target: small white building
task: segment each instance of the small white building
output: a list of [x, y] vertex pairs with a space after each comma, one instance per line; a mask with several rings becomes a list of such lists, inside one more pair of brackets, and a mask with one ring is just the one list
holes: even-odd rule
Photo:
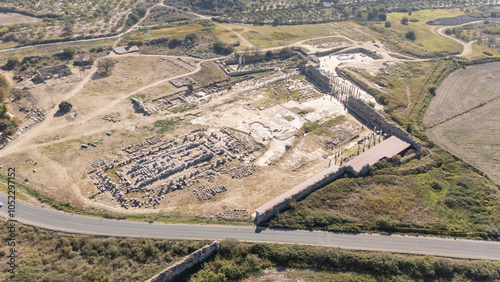
[[338, 55], [337, 58], [339, 61], [343, 61], [350, 60], [354, 59], [354, 55], [352, 54], [341, 54], [343, 55]]

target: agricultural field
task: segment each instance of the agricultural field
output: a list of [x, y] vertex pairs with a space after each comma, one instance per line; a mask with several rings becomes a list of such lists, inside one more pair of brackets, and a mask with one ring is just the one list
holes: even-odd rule
[[36, 23], [40, 21], [40, 19], [38, 18], [23, 15], [15, 13], [0, 13], [0, 26], [4, 25], [19, 24], [25, 24]]
[[[27, 1], [15, 1], [7, 0], [0, 3], [0, 10], [5, 11], [20, 12], [26, 14], [36, 16], [36, 18], [29, 17], [19, 14], [6, 14], [12, 21], [13, 15], [17, 15], [14, 24], [3, 26], [0, 30], [1, 48], [8, 48], [15, 44], [19, 46], [50, 42], [107, 36], [124, 32], [139, 22], [156, 3], [145, 0], [137, 0], [131, 1], [125, 0], [107, 1], [79, 1], [83, 3], [40, 1], [34, 3]], [[8, 19], [0, 19], [0, 24]]]
[[498, 109], [500, 97], [497, 90], [499, 85], [500, 77], [497, 71], [500, 66], [499, 62], [475, 66], [471, 66], [457, 71], [446, 78], [436, 92], [436, 96], [432, 101], [424, 117], [424, 123], [429, 127], [428, 132], [433, 140], [451, 152], [484, 172], [493, 180], [500, 181], [500, 158], [498, 154], [500, 147], [498, 140], [497, 128], [499, 115]]

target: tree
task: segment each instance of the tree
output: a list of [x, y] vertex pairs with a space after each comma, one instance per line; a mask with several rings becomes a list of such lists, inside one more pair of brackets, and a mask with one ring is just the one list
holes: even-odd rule
[[376, 20], [378, 16], [379, 12], [379, 9], [375, 7], [375, 8], [370, 9], [367, 15], [367, 20]]
[[73, 47], [66, 47], [68, 48], [64, 48], [63, 52], [61, 52], [60, 57], [62, 59], [69, 60], [73, 59], [76, 52], [76, 49]]
[[198, 38], [198, 36], [196, 34], [192, 33], [188, 34], [185, 37], [185, 41], [187, 42], [188, 40], [192, 42], [192, 43], [196, 43], [195, 42]]
[[172, 49], [173, 49], [182, 44], [182, 41], [176, 38], [175, 38], [171, 40], [170, 40], [168, 44], [168, 47]]
[[386, 21], [384, 26], [386, 27], [384, 28], [390, 28], [391, 26], [391, 22], [390, 21]]
[[446, 35], [451, 35], [453, 33], [451, 29], [446, 29], [445, 32]]
[[61, 101], [58, 106], [59, 106], [59, 110], [63, 112], [69, 112], [72, 108], [72, 104], [66, 101]]
[[407, 25], [409, 20], [408, 19], [405, 15], [401, 20], [401, 24], [406, 25]]
[[67, 23], [63, 29], [64, 32], [66, 37], [71, 37], [73, 34], [73, 29], [72, 25], [68, 23], [68, 25]]
[[9, 58], [7, 62], [4, 66], [5, 69], [7, 70], [11, 70], [15, 68], [19, 63], [19, 60], [17, 58], [13, 57], [11, 58]]
[[410, 40], [412, 41], [416, 40], [416, 35], [414, 31], [409, 31], [405, 34], [405, 38]]
[[272, 57], [273, 56], [273, 52], [270, 50], [268, 50], [265, 55], [267, 56], [265, 57]]
[[187, 87], [189, 91], [193, 91], [194, 88], [192, 83], [189, 83], [187, 86]]
[[0, 118], [2, 118], [6, 117], [7, 110], [7, 106], [4, 104], [0, 104]]
[[386, 21], [387, 19], [387, 15], [383, 13], [382, 13], [378, 15], [379, 20], [382, 21]]
[[97, 67], [98, 69], [97, 70], [98, 74], [99, 74], [104, 77], [110, 75], [116, 63], [112, 58], [106, 57], [98, 61]]
[[433, 85], [429, 85], [428, 88], [429, 93], [434, 96], [436, 95], [436, 86], [432, 84]]

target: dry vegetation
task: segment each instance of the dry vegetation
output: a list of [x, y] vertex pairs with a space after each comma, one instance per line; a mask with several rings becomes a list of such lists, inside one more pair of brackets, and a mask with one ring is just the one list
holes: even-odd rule
[[[2, 267], [0, 278], [5, 281], [144, 281], [190, 253], [200, 248], [208, 242], [172, 241], [144, 239], [118, 238], [106, 238], [87, 235], [72, 235], [40, 229], [35, 227], [20, 225], [17, 230], [16, 243], [18, 269], [14, 275], [8, 273], [6, 267]], [[0, 262], [3, 266], [7, 266], [8, 258], [6, 254], [11, 253], [3, 246], [0, 250]], [[7, 234], [7, 223], [2, 223], [0, 235], [4, 238]]]

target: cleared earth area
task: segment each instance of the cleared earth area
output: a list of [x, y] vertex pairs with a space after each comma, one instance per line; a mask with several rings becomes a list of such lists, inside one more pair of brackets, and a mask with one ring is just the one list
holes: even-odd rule
[[500, 117], [500, 94], [498, 90], [500, 83], [500, 74], [498, 70], [500, 63], [496, 62], [459, 70], [447, 77], [437, 91], [436, 97], [432, 101], [424, 118], [424, 123], [429, 127], [427, 131], [433, 140], [457, 156], [484, 172], [494, 180], [500, 181], [500, 144], [499, 133], [500, 125], [498, 121]]

